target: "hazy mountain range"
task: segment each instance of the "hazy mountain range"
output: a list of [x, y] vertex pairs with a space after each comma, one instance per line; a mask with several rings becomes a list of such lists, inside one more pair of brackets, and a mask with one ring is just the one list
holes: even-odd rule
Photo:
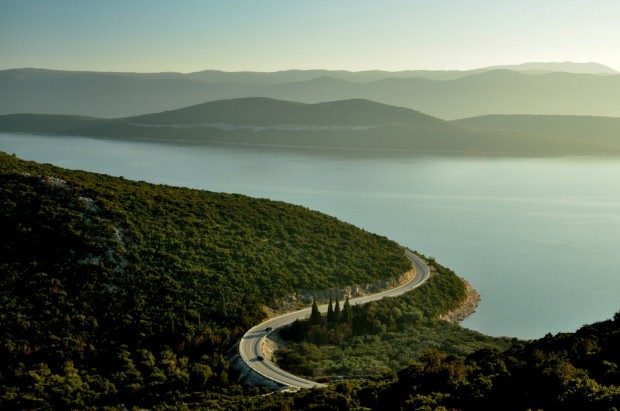
[[454, 121], [446, 121], [408, 108], [391, 106], [367, 100], [357, 99], [311, 104], [255, 97], [214, 101], [158, 113], [113, 119], [106, 119], [73, 115], [19, 114], [0, 116], [0, 131], [47, 133], [123, 139], [141, 139], [172, 142], [215, 143], [337, 149], [388, 150], [486, 155], [513, 154], [620, 154], [620, 118], [581, 116], [503, 115], [491, 115]]
[[0, 71], [0, 114], [30, 113], [82, 115], [109, 118], [130, 116], [158, 112], [210, 101], [247, 97], [264, 97], [308, 103], [353, 99], [367, 99], [390, 105], [410, 108], [447, 120], [491, 114], [530, 114], [620, 116], [620, 74], [609, 68], [595, 63], [528, 63], [515, 66], [490, 67], [467, 71], [404, 71], [400, 72], [368, 71], [359, 72], [316, 70], [295, 70], [267, 73], [206, 71], [186, 74], [178, 73], [112, 73], [60, 71], [40, 69], [14, 69]]

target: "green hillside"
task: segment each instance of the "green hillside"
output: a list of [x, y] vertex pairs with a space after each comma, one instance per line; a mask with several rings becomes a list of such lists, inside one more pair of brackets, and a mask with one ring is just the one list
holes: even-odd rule
[[225, 355], [244, 331], [264, 317], [263, 306], [276, 306], [278, 299], [300, 289], [320, 289], [371, 282], [400, 275], [411, 267], [400, 246], [391, 241], [319, 213], [280, 202], [143, 183], [23, 161], [0, 152], [0, 364], [0, 409], [69, 408], [76, 409], [121, 403], [149, 405], [178, 397], [205, 396], [211, 391], [225, 393], [234, 385]]
[[620, 311], [612, 319], [585, 326], [573, 333], [550, 334], [541, 339], [517, 344], [505, 351], [482, 349], [465, 357], [453, 355], [434, 349], [428, 350], [418, 359], [396, 373], [383, 378], [368, 379], [363, 381], [345, 381], [322, 390], [300, 392], [294, 395], [231, 399], [229, 402], [217, 404], [223, 409], [268, 410], [283, 409], [307, 410], [328, 409], [358, 409], [382, 411], [399, 410], [461, 410], [465, 411], [494, 410], [520, 411], [527, 410], [582, 410], [603, 411], [616, 410], [620, 405]]

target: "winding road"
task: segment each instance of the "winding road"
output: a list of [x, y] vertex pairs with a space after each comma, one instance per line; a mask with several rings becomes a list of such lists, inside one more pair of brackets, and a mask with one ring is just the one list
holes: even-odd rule
[[[298, 377], [279, 368], [273, 363], [265, 358], [263, 351], [263, 344], [267, 336], [278, 329], [287, 325], [298, 319], [304, 319], [310, 316], [311, 308], [306, 308], [270, 319], [248, 330], [242, 338], [239, 344], [239, 351], [241, 359], [253, 370], [264, 377], [292, 389], [319, 387], [325, 385]], [[406, 250], [405, 253], [412, 263], [415, 270], [414, 276], [407, 282], [395, 288], [371, 295], [350, 299], [350, 305], [356, 305], [378, 300], [383, 298], [401, 295], [421, 285], [429, 278], [430, 270], [427, 264], [419, 257], [410, 250]], [[321, 312], [327, 312], [327, 304], [318, 307]]]

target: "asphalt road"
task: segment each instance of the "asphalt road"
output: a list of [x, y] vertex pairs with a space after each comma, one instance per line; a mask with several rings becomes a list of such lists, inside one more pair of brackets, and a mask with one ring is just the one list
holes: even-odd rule
[[[301, 310], [285, 314], [268, 320], [248, 330], [239, 343], [239, 352], [242, 359], [247, 365], [259, 374], [280, 384], [294, 389], [318, 387], [325, 385], [301, 378], [278, 368], [275, 364], [265, 358], [262, 349], [265, 338], [274, 331], [293, 322], [298, 319], [304, 319], [310, 316], [311, 308], [306, 308]], [[350, 300], [351, 305], [363, 304], [372, 301], [380, 300], [385, 297], [391, 297], [400, 295], [420, 286], [428, 279], [430, 272], [429, 268], [424, 261], [410, 250], [405, 250], [406, 255], [411, 261], [415, 270], [415, 275], [407, 282], [395, 288], [371, 295], [355, 298]], [[318, 307], [321, 312], [327, 312], [327, 304]]]

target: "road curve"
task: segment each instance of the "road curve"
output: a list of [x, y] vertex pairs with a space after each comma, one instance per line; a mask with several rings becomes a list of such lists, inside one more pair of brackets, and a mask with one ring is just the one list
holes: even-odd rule
[[[325, 385], [298, 377], [279, 368], [273, 363], [265, 358], [262, 350], [264, 341], [267, 336], [278, 329], [293, 322], [298, 319], [304, 319], [310, 317], [311, 307], [282, 315], [265, 321], [247, 331], [239, 343], [239, 351], [241, 359], [254, 371], [266, 378], [293, 389], [320, 387]], [[405, 250], [405, 254], [410, 260], [415, 270], [414, 276], [407, 282], [395, 288], [371, 295], [350, 299], [350, 305], [358, 305], [388, 297], [398, 296], [420, 286], [428, 279], [430, 272], [428, 265], [419, 257], [410, 250]], [[318, 307], [321, 312], [327, 312], [327, 304]]]

